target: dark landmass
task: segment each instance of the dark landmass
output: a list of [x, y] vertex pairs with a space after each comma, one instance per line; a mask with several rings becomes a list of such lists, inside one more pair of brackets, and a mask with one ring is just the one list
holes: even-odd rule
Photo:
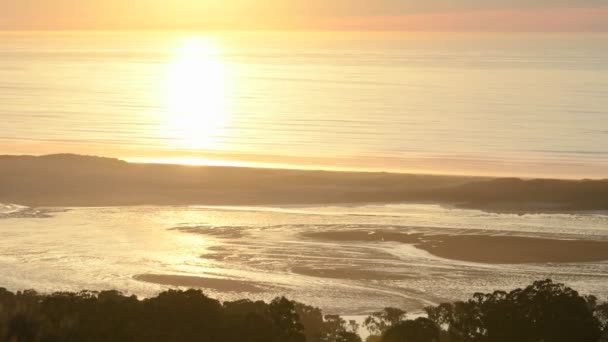
[[460, 235], [408, 233], [389, 231], [372, 231], [359, 230], [355, 231], [315, 232], [301, 234], [305, 237], [333, 241], [397, 242], [411, 244], [436, 256], [447, 259], [490, 264], [556, 263], [571, 263], [596, 262], [608, 260], [608, 241], [580, 240], [565, 240], [536, 238], [516, 236], [459, 234]]
[[247, 299], [223, 303], [207, 296], [200, 290], [169, 290], [151, 298], [140, 299], [134, 296], [126, 296], [116, 291], [40, 294], [32, 290], [14, 293], [0, 287], [0, 341], [27, 342], [98, 341], [130, 342], [181, 341], [224, 342], [363, 342], [359, 334], [362, 327], [369, 333], [366, 342], [502, 342], [529, 341], [572, 342], [605, 342], [608, 338], [608, 303], [602, 303], [594, 296], [584, 296], [564, 285], [545, 280], [536, 282], [523, 289], [474, 294], [472, 299], [426, 307], [426, 316], [408, 320], [406, 312], [398, 308], [387, 308], [369, 315], [361, 326], [355, 321], [347, 322], [338, 315], [324, 315], [320, 309], [280, 297], [269, 303]]
[[510, 178], [495, 179], [476, 177], [440, 176], [361, 172], [343, 172], [263, 169], [232, 167], [205, 167], [128, 163], [117, 159], [72, 155], [34, 156], [0, 156], [0, 202], [36, 206], [107, 206], [140, 205], [275, 205], [410, 202], [432, 202], [491, 211], [524, 212], [541, 212], [608, 210], [608, 180], [582, 180], [578, 181], [545, 179], [525, 180]]

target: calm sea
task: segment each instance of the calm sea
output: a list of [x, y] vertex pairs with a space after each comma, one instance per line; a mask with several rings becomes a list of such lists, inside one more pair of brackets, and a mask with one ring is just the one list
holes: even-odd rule
[[608, 40], [607, 34], [430, 34], [382, 33], [205, 33], [72, 32], [68, 33], [0, 33], [0, 154], [40, 154], [66, 152], [121, 157], [136, 161], [237, 164], [388, 170], [424, 172], [564, 177], [606, 177], [608, 173]]

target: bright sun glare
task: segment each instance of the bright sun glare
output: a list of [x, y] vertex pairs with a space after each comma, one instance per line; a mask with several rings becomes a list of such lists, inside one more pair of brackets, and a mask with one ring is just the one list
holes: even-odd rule
[[226, 107], [226, 96], [225, 67], [218, 54], [218, 50], [210, 40], [200, 37], [193, 37], [181, 41], [169, 66], [167, 81], [166, 100], [165, 125], [164, 129], [167, 136], [181, 148], [194, 149], [199, 149], [217, 148], [219, 135], [224, 128], [227, 120]]

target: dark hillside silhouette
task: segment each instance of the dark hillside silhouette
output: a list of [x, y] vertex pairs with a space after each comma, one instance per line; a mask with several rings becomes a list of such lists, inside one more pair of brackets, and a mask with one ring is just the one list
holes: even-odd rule
[[495, 211], [515, 211], [608, 210], [608, 180], [587, 180], [583, 181], [498, 179], [467, 177], [417, 175], [363, 172], [340, 172], [217, 167], [203, 167], [129, 163], [115, 159], [72, 155], [51, 155], [42, 157], [20, 156], [0, 156], [0, 202], [36, 206], [174, 205], [225, 205], [304, 204], [430, 201]]

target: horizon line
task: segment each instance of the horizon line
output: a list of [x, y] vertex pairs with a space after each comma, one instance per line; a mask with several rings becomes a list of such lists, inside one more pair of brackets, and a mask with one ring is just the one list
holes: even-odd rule
[[39, 32], [56, 33], [83, 32], [160, 32], [189, 33], [212, 32], [218, 33], [227, 32], [266, 32], [313, 33], [356, 32], [373, 33], [427, 33], [450, 34], [465, 33], [488, 34], [498, 34], [502, 33], [511, 34], [541, 33], [548, 34], [580, 33], [591, 34], [603, 34], [608, 33], [608, 28], [599, 30], [537, 30], [484, 30], [462, 29], [449, 30], [401, 29], [386, 29], [376, 28], [362, 29], [340, 28], [321, 28], [315, 29], [285, 28], [253, 28], [249, 29], [243, 28], [226, 28], [222, 29], [206, 28], [190, 28], [186, 29], [174, 28], [74, 28], [0, 28], [0, 33]]

